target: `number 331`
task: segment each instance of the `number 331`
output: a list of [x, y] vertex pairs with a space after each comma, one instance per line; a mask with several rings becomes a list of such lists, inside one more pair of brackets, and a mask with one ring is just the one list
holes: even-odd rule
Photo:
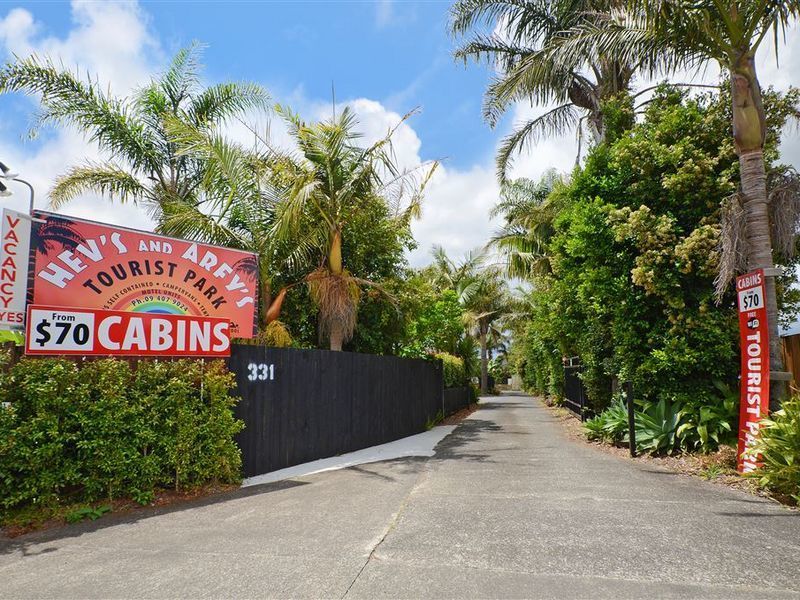
[[248, 380], [253, 381], [260, 380], [258, 381], [274, 380], [274, 364], [258, 363], [249, 363], [248, 368], [249, 372], [248, 376]]

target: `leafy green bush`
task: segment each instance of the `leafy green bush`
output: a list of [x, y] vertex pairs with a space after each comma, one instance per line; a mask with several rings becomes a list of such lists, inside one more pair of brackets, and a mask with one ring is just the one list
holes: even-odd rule
[[[720, 305], [715, 297], [714, 280], [719, 268], [720, 204], [736, 190], [739, 182], [738, 163], [730, 135], [730, 97], [728, 92], [692, 97], [668, 86], [656, 92], [640, 120], [628, 121], [626, 104], [608, 107], [613, 112], [612, 127], [631, 126], [622, 136], [618, 131], [593, 148], [564, 184], [555, 187], [546, 200], [547, 212], [531, 213], [536, 226], [528, 233], [547, 246], [539, 251], [547, 258], [548, 272], [536, 276], [526, 300], [528, 324], [522, 340], [523, 381], [527, 389], [559, 396], [563, 388], [562, 356], [580, 356], [584, 368], [581, 375], [590, 405], [598, 414], [612, 402], [612, 379], [634, 382], [637, 399], [653, 402], [653, 411], [663, 399], [665, 416], [675, 402], [692, 413], [681, 415], [681, 423], [692, 421], [676, 438], [687, 449], [709, 447], [727, 438], [725, 407], [720, 408], [714, 381], [723, 381], [734, 386], [738, 372], [738, 329], [732, 285]], [[778, 145], [785, 118], [798, 106], [797, 90], [781, 94], [766, 90], [764, 99], [771, 115], [765, 152], [771, 168], [777, 169]], [[782, 284], [779, 300], [785, 307], [790, 299]], [[697, 408], [708, 400], [715, 409], [710, 413]]]
[[447, 388], [466, 386], [468, 383], [468, 378], [464, 366], [464, 361], [459, 357], [446, 353], [438, 353], [434, 357], [442, 361], [443, 367], [443, 372], [444, 386]]
[[139, 362], [134, 371], [126, 361], [107, 359], [89, 362], [79, 368], [76, 362], [60, 359], [24, 359], [8, 370], [0, 366], [0, 494], [0, 508], [5, 510], [30, 505], [50, 506], [128, 496], [140, 502], [148, 502], [157, 486], [187, 487], [213, 481], [234, 482], [240, 478], [241, 458], [233, 437], [243, 426], [231, 413], [236, 400], [229, 395], [235, 381], [221, 361], [207, 363], [185, 360], [170, 362]]
[[618, 395], [607, 409], [595, 417], [585, 422], [583, 426], [588, 439], [593, 440], [600, 440], [609, 443], [613, 443], [626, 441], [628, 432], [628, 417], [626, 404], [621, 395]]
[[[708, 452], [715, 451], [722, 444], [734, 442], [734, 425], [738, 416], [738, 405], [736, 396], [730, 390], [724, 398], [708, 397], [679, 400], [662, 398], [657, 402], [646, 401], [635, 403], [634, 413], [637, 451], [654, 454], [671, 453], [677, 450]], [[628, 422], [627, 407], [621, 396], [616, 396], [611, 406], [596, 417], [583, 424], [588, 439], [612, 443], [628, 443]]]
[[511, 367], [509, 364], [506, 356], [502, 355], [494, 358], [489, 362], [488, 369], [489, 375], [494, 379], [496, 383], [505, 384], [512, 375]]
[[800, 505], [800, 396], [795, 396], [783, 403], [781, 409], [773, 414], [770, 419], [761, 420], [760, 435], [754, 449], [762, 455], [762, 467], [753, 472], [753, 476], [758, 477], [761, 486], [779, 493], [791, 496]]
[[736, 425], [738, 421], [739, 403], [738, 390], [733, 390], [721, 382], [714, 382], [715, 386], [723, 395], [721, 399], [714, 395], [700, 396], [693, 396], [687, 399], [681, 404], [680, 415], [681, 424], [678, 429], [677, 434], [682, 450], [707, 452], [714, 451], [722, 444], [734, 444], [736, 440]]

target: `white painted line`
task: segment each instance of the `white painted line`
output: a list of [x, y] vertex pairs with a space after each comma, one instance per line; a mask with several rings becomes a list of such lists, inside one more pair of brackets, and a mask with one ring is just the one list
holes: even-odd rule
[[248, 487], [321, 472], [346, 468], [353, 466], [405, 457], [420, 456], [433, 456], [435, 447], [440, 441], [454, 430], [455, 426], [437, 426], [423, 433], [380, 445], [333, 457], [323, 459], [248, 478], [243, 481], [242, 487]]

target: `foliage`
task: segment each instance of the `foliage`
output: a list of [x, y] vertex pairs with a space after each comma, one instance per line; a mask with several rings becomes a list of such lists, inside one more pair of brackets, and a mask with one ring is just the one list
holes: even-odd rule
[[[497, 156], [497, 170], [501, 181], [505, 179], [515, 153], [546, 136], [563, 135], [568, 129], [577, 128], [580, 136], [585, 125], [596, 142], [601, 142], [605, 134], [603, 106], [608, 98], [627, 91], [639, 62], [614, 53], [598, 55], [581, 46], [573, 32], [580, 31], [579, 26], [596, 28], [602, 31], [614, 27], [622, 15], [618, 1], [590, 0], [536, 0], [525, 2], [510, 2], [502, 0], [457, 0], [451, 9], [450, 30], [455, 35], [473, 34], [456, 52], [456, 58], [484, 60], [494, 67], [496, 74], [487, 88], [484, 98], [484, 117], [493, 127], [510, 107], [521, 101], [553, 107], [540, 116], [524, 123], [504, 139]], [[568, 46], [571, 52], [558, 52], [562, 46]]]
[[[299, 152], [281, 152], [268, 148], [263, 160], [270, 173], [269, 181], [280, 193], [282, 200], [275, 207], [275, 219], [268, 233], [277, 243], [307, 240], [306, 280], [312, 299], [319, 310], [318, 322], [322, 337], [329, 338], [331, 350], [341, 350], [343, 344], [353, 337], [361, 289], [367, 286], [380, 289], [375, 283], [356, 276], [346, 269], [343, 239], [347, 218], [363, 204], [376, 197], [391, 210], [396, 228], [407, 228], [412, 218], [418, 217], [425, 187], [436, 168], [437, 162], [412, 171], [401, 171], [396, 164], [392, 146], [394, 134], [409, 115], [405, 117], [383, 137], [366, 148], [358, 142], [361, 134], [356, 131], [357, 119], [349, 106], [325, 121], [308, 123], [286, 108], [279, 106], [275, 109], [284, 120]], [[415, 170], [421, 174], [417, 181]], [[311, 266], [316, 258], [316, 267]]]
[[793, 497], [800, 505], [800, 396], [796, 396], [784, 401], [780, 410], [772, 414], [770, 419], [763, 419], [760, 423], [760, 432], [754, 450], [761, 454], [762, 466], [752, 474], [758, 479], [761, 486], [773, 491]]
[[511, 370], [505, 355], [500, 355], [493, 358], [489, 363], [489, 374], [495, 381], [505, 383], [511, 376]]
[[617, 396], [607, 409], [595, 417], [586, 421], [583, 426], [588, 439], [593, 440], [599, 440], [608, 443], [613, 443], [626, 441], [628, 432], [628, 414], [626, 404], [622, 396]]
[[426, 419], [425, 429], [430, 430], [441, 422], [444, 418], [444, 413], [441, 408], [434, 417]]
[[160, 221], [166, 204], [180, 202], [195, 206], [212, 199], [201, 192], [210, 190], [200, 184], [207, 177], [206, 164], [178, 153], [167, 126], [170, 121], [177, 121], [203, 131], [210, 131], [252, 109], [265, 108], [268, 97], [262, 87], [249, 83], [222, 83], [205, 88], [200, 85], [200, 46], [195, 44], [179, 51], [163, 74], [127, 98], [116, 97], [98, 81], [90, 76], [85, 80], [47, 60], [32, 56], [6, 65], [0, 72], [0, 93], [18, 91], [38, 96], [42, 102], [37, 125], [53, 124], [74, 126], [98, 146], [107, 158], [99, 162], [89, 161], [74, 167], [58, 178], [49, 195], [55, 204], [63, 204], [88, 191], [116, 200], [139, 202]]
[[678, 404], [668, 403], [663, 397], [657, 402], [647, 402], [642, 409], [635, 412], [635, 429], [637, 450], [657, 454], [662, 452], [671, 453], [677, 448], [679, 440], [677, 434], [680, 422], [680, 408]]
[[442, 361], [444, 385], [447, 388], [461, 387], [467, 385], [468, 379], [464, 366], [464, 361], [459, 357], [446, 353], [438, 353], [434, 357]]
[[556, 213], [556, 205], [550, 201], [551, 193], [560, 180], [554, 169], [546, 173], [539, 182], [521, 178], [504, 182], [501, 188], [500, 200], [490, 213], [492, 217], [502, 215], [505, 220], [504, 226], [493, 235], [489, 242], [505, 259], [504, 271], [507, 277], [526, 278], [540, 274], [545, 275], [551, 270], [547, 251], [547, 245], [553, 234], [552, 224]]
[[255, 338], [259, 344], [271, 347], [280, 348], [291, 347], [293, 344], [293, 340], [284, 323], [280, 321], [276, 320], [270, 322], [263, 327]]
[[15, 331], [4, 330], [0, 330], [0, 344], [11, 342], [18, 346], [24, 345], [24, 336], [21, 332]]
[[[735, 395], [723, 389], [726, 393], [723, 398], [687, 399], [682, 400], [661, 398], [658, 402], [635, 402], [634, 413], [637, 451], [654, 454], [671, 453], [677, 450], [709, 452], [715, 451], [723, 444], [734, 443], [734, 426], [738, 417], [738, 407]], [[629, 443], [628, 411], [623, 396], [617, 396], [606, 410], [583, 424], [588, 439], [612, 443]]]
[[685, 399], [680, 408], [680, 425], [677, 432], [681, 448], [688, 451], [697, 450], [704, 452], [709, 452], [724, 444], [732, 444], [736, 442], [736, 427], [739, 415], [739, 397], [737, 389], [732, 389], [718, 380], [715, 384], [722, 398], [715, 397], [707, 398], [692, 396]]
[[[554, 189], [547, 201], [558, 207], [546, 249], [553, 272], [533, 277], [526, 304], [527, 328], [516, 338], [526, 346], [519, 362], [526, 387], [542, 392], [561, 394], [562, 357], [579, 356], [585, 368], [582, 375], [590, 404], [598, 414], [609, 405], [612, 379], [633, 382], [639, 400], [652, 403], [655, 411], [663, 398], [666, 411], [675, 403], [686, 409], [687, 429], [692, 429], [690, 447], [712, 447], [717, 443], [708, 431], [724, 439], [731, 405], [716, 387], [715, 381], [734, 387], [738, 368], [738, 335], [733, 293], [728, 292], [718, 307], [713, 283], [718, 263], [719, 209], [721, 201], [737, 189], [738, 165], [730, 134], [730, 94], [706, 94], [692, 98], [674, 88], [662, 87], [647, 105], [643, 121], [592, 151], [567, 184]], [[780, 130], [798, 99], [793, 92], [783, 96], [771, 92], [764, 95], [770, 114], [767, 154], [774, 158]]]
[[[423, 271], [429, 282], [441, 290], [453, 290], [463, 310], [462, 320], [468, 331], [480, 344], [480, 376], [482, 393], [488, 393], [488, 372], [489, 354], [492, 348], [501, 346], [504, 335], [502, 328], [503, 320], [509, 313], [512, 305], [506, 281], [497, 267], [485, 265], [487, 257], [486, 252], [469, 252], [461, 262], [456, 262], [449, 258], [442, 247], [434, 247], [433, 256], [435, 262]], [[469, 373], [471, 359], [467, 351], [455, 352], [464, 359]], [[462, 338], [462, 343], [466, 346], [467, 342]]]
[[[652, 76], [687, 71], [700, 71], [712, 64], [727, 72], [730, 79], [726, 136], [737, 154], [740, 169], [739, 188], [728, 199], [719, 239], [720, 255], [716, 266], [718, 295], [723, 295], [735, 274], [760, 268], [771, 269], [786, 250], [794, 252], [800, 218], [800, 183], [795, 173], [785, 172], [779, 175], [788, 185], [778, 183], [776, 190], [774, 177], [770, 177], [771, 191], [765, 186], [764, 175], [770, 171], [769, 149], [776, 131], [769, 120], [776, 116], [758, 79], [756, 57], [761, 44], [772, 42], [776, 61], [781, 38], [800, 16], [800, 4], [795, 0], [764, 0], [743, 2], [736, 0], [669, 1], [660, 0], [626, 0], [618, 3], [620, 19], [613, 23], [599, 24], [583, 18], [570, 33], [557, 39], [545, 52], [547, 59], [557, 63], [574, 58], [576, 54], [590, 61], [613, 57], [624, 64], [638, 64], [641, 70]], [[778, 300], [775, 284], [765, 286], [765, 301], [770, 338], [771, 367], [774, 372], [784, 370], [780, 348]], [[780, 385], [773, 388], [773, 400], [782, 395]]]
[[187, 360], [171, 362], [140, 361], [133, 370], [127, 361], [109, 359], [87, 362], [80, 369], [75, 362], [62, 359], [24, 359], [0, 375], [0, 503], [3, 510], [33, 505], [42, 507], [126, 496], [145, 502], [158, 486], [189, 487], [211, 481], [234, 482], [240, 478], [241, 458], [233, 437], [243, 426], [231, 413], [236, 400], [228, 395], [234, 386], [233, 376], [220, 361], [205, 363]]
[[452, 354], [457, 353], [459, 340], [464, 333], [463, 315], [464, 311], [458, 301], [457, 295], [454, 290], [445, 290], [439, 293], [430, 290], [425, 304], [419, 307], [419, 312], [411, 318], [407, 326], [406, 333], [407, 343], [401, 351], [401, 355], [421, 357], [432, 352], [446, 352]]
[[75, 523], [87, 519], [94, 521], [100, 518], [104, 514], [112, 511], [111, 505], [102, 505], [97, 507], [85, 507], [79, 508], [67, 513], [65, 516], [65, 520], [69, 523]]

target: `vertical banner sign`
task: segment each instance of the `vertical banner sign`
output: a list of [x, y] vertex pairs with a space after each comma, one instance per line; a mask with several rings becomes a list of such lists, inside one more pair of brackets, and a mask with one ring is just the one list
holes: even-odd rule
[[759, 456], [752, 448], [758, 436], [761, 418], [768, 414], [770, 375], [769, 338], [764, 289], [764, 271], [760, 269], [750, 273], [737, 277], [736, 286], [738, 298], [741, 353], [740, 413], [737, 467], [740, 473], [747, 473], [759, 467]]
[[0, 232], [0, 330], [23, 330], [24, 326], [27, 288], [31, 230], [31, 220], [27, 214], [8, 209], [2, 209], [2, 226]]
[[34, 211], [41, 221], [34, 224], [31, 241], [35, 249], [32, 303], [37, 305], [199, 317], [230, 321], [230, 337], [251, 338], [255, 335], [258, 282], [258, 259], [256, 254], [58, 215], [41, 211]]

